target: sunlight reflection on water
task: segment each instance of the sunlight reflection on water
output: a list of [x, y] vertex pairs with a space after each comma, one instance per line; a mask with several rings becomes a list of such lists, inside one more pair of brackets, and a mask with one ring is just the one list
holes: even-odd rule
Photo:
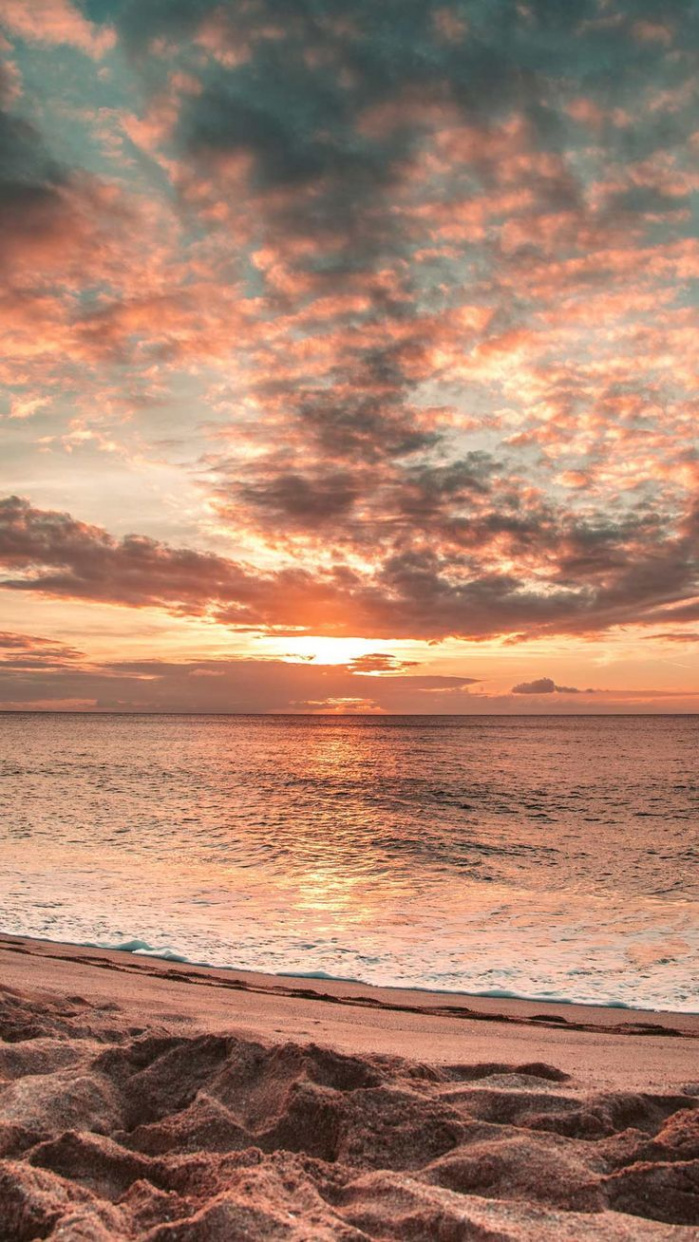
[[491, 991], [697, 1010], [699, 918], [699, 804], [696, 761], [699, 722], [690, 718], [376, 718], [33, 716], [0, 717], [2, 840], [0, 895], [3, 930], [105, 945], [136, 943], [195, 961], [273, 971], [298, 971], [468, 992]]

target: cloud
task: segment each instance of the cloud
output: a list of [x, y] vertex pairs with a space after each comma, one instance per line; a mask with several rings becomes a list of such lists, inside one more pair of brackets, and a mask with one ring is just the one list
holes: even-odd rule
[[[528, 23], [514, 7], [498, 16], [480, 13], [477, 34], [462, 19], [461, 6], [426, 3], [390, 4], [378, 16], [376, 6], [357, 0], [341, 14], [329, 3], [293, 11], [274, 2], [227, 11], [212, 2], [170, 7], [157, 3], [128, 4], [117, 20], [127, 49], [142, 60], [147, 79], [163, 86], [156, 46], [174, 47], [200, 87], [182, 94], [169, 142], [179, 162], [181, 193], [208, 221], [222, 219], [247, 241], [272, 314], [298, 321], [333, 296], [356, 308], [359, 292], [364, 309], [329, 324], [313, 342], [304, 334], [284, 334], [282, 357], [264, 360], [267, 379], [254, 386], [261, 409], [284, 420], [285, 453], [260, 454], [251, 481], [235, 479], [220, 506], [226, 516], [247, 503], [251, 521], [290, 511], [300, 526], [307, 496], [309, 524], [322, 500], [328, 459], [346, 475], [349, 460], [376, 463], [411, 458], [440, 442], [440, 433], [425, 426], [412, 396], [433, 369], [432, 357], [463, 359], [465, 320], [451, 303], [436, 317], [414, 253], [418, 240], [435, 239], [432, 221], [454, 199], [457, 220], [470, 205], [486, 223], [507, 161], [531, 192], [533, 163], [540, 210], [581, 206], [575, 180], [555, 149], [555, 104], [544, 104], [539, 76], [558, 64], [551, 40], [564, 43], [592, 6], [573, 4], [562, 23], [552, 22], [547, 7], [536, 24]], [[355, 507], [356, 487], [373, 489], [372, 477], [348, 478], [336, 502], [349, 514]], [[433, 176], [422, 170], [421, 159], [437, 144]], [[505, 16], [515, 45], [501, 38]], [[311, 455], [321, 458], [311, 471], [300, 466]], [[491, 312], [481, 303], [472, 310], [489, 320]], [[200, 65], [202, 47], [212, 56], [205, 68]], [[429, 211], [420, 223], [421, 193]], [[485, 250], [486, 271], [496, 257]], [[291, 369], [297, 352], [304, 366]]]
[[62, 642], [41, 637], [9, 632], [0, 632], [0, 672], [53, 672], [66, 669], [73, 670], [77, 663], [86, 660], [83, 652]]
[[[156, 659], [90, 660], [82, 653], [51, 640], [20, 634], [3, 634], [0, 640], [0, 707], [4, 710], [91, 710], [96, 711], [349, 714], [368, 713], [450, 715], [572, 710], [563, 690], [545, 693], [533, 702], [472, 689], [475, 679], [465, 676], [418, 675], [392, 668], [389, 675], [372, 676], [369, 670], [355, 668], [356, 662], [333, 666], [276, 659]], [[580, 695], [572, 709], [579, 712], [668, 710], [692, 711], [699, 697], [695, 691], [649, 690], [603, 691]]]
[[0, 226], [2, 234], [2, 248], [0, 254], [10, 258], [15, 245], [38, 245], [58, 232], [66, 223], [65, 189], [65, 178], [61, 169], [51, 158], [44, 147], [39, 133], [31, 123], [6, 110], [0, 110]]
[[670, 643], [687, 644], [699, 642], [699, 631], [663, 631], [653, 634], [643, 636], [646, 641], [652, 641]]
[[4, 585], [16, 590], [38, 590], [49, 595], [105, 601], [135, 607], [158, 606], [195, 615], [203, 613], [212, 602], [224, 608], [231, 624], [265, 624], [264, 613], [284, 591], [296, 589], [297, 600], [310, 580], [301, 572], [267, 576], [253, 574], [232, 560], [184, 549], [173, 549], [154, 540], [134, 535], [117, 542], [102, 529], [77, 521], [67, 514], [37, 510], [16, 496], [0, 502], [0, 563], [28, 572], [25, 577], [6, 579]]
[[402, 660], [390, 653], [375, 652], [366, 654], [355, 658], [349, 662], [348, 667], [353, 673], [364, 673], [368, 674], [381, 673], [395, 674], [419, 665], [419, 661]]
[[41, 639], [26, 640], [19, 635], [4, 637], [15, 640], [8, 659], [0, 657], [0, 705], [15, 707], [47, 705], [112, 710], [221, 712], [447, 712], [464, 710], [472, 678], [451, 676], [412, 676], [395, 672], [389, 677], [366, 677], [349, 665], [316, 667], [307, 663], [291, 663], [279, 660], [197, 660], [177, 662], [162, 660], [87, 661], [78, 653]]
[[564, 694], [595, 693], [592, 690], [582, 691], [575, 687], [563, 686], [556, 685], [552, 679], [548, 677], [543, 677], [532, 681], [521, 683], [512, 687], [511, 693], [521, 695], [545, 695], [557, 693]]
[[70, 0], [3, 0], [2, 11], [0, 15], [0, 30], [4, 27], [7, 32], [33, 43], [48, 45], [71, 45], [99, 60], [116, 42], [114, 31], [107, 27], [100, 30], [91, 24]]
[[[226, 626], [279, 632], [421, 638], [470, 637], [549, 632], [594, 633], [629, 620], [657, 624], [657, 606], [688, 590], [695, 544], [662, 539], [648, 520], [619, 530], [611, 526], [547, 532], [544, 539], [555, 568], [545, 591], [489, 565], [481, 550], [481, 527], [466, 532], [463, 551], [447, 558], [427, 547], [392, 553], [364, 572], [334, 559], [327, 563], [262, 571], [241, 561], [132, 534], [118, 541], [103, 529], [56, 511], [38, 509], [19, 497], [0, 500], [0, 563], [7, 571], [1, 583], [8, 590], [38, 592], [47, 596], [121, 604], [133, 608], [158, 607], [180, 616], [207, 616]], [[521, 546], [522, 555], [540, 554], [532, 530], [518, 521], [508, 524], [493, 513], [491, 536]], [[468, 551], [472, 540], [478, 545], [473, 555]]]
[[310, 477], [295, 473], [279, 474], [267, 481], [258, 479], [256, 483], [242, 486], [239, 491], [240, 498], [261, 511], [266, 511], [275, 522], [281, 519], [306, 526], [331, 522], [350, 511], [358, 495], [351, 473], [343, 471], [335, 471]]
[[[106, 279], [125, 226], [130, 222], [118, 189], [79, 168], [69, 167], [53, 156], [37, 126], [17, 111], [0, 105], [0, 268], [9, 282], [4, 297], [15, 300], [12, 310], [21, 315], [23, 309], [35, 314], [35, 330], [47, 316], [47, 306], [53, 302], [57, 319], [66, 318], [66, 290], [60, 291], [62, 281], [74, 289], [76, 283], [88, 283], [95, 277]], [[59, 288], [47, 288], [46, 279], [50, 272]], [[0, 359], [12, 350], [12, 337], [0, 353]]]

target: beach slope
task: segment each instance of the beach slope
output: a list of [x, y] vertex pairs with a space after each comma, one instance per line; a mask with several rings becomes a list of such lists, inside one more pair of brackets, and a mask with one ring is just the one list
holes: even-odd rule
[[138, 1240], [150, 1242], [232, 1242], [248, 1240], [477, 1240], [696, 1239], [699, 1235], [699, 1019], [687, 1016], [451, 996], [211, 970], [77, 947], [0, 936], [0, 1242]]

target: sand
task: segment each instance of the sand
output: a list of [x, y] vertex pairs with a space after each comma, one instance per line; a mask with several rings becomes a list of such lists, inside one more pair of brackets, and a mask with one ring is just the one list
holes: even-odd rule
[[222, 1242], [320, 1239], [452, 1242], [526, 1240], [699, 1239], [699, 1017], [473, 998], [211, 970], [46, 942], [0, 936], [0, 1242], [134, 1240], [145, 1242]]

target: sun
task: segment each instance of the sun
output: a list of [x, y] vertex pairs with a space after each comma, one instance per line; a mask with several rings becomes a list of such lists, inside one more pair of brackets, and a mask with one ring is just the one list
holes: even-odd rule
[[384, 642], [363, 638], [301, 636], [294, 638], [283, 638], [268, 640], [278, 658], [290, 662], [311, 661], [319, 665], [343, 665], [363, 655], [388, 649], [390, 645]]

